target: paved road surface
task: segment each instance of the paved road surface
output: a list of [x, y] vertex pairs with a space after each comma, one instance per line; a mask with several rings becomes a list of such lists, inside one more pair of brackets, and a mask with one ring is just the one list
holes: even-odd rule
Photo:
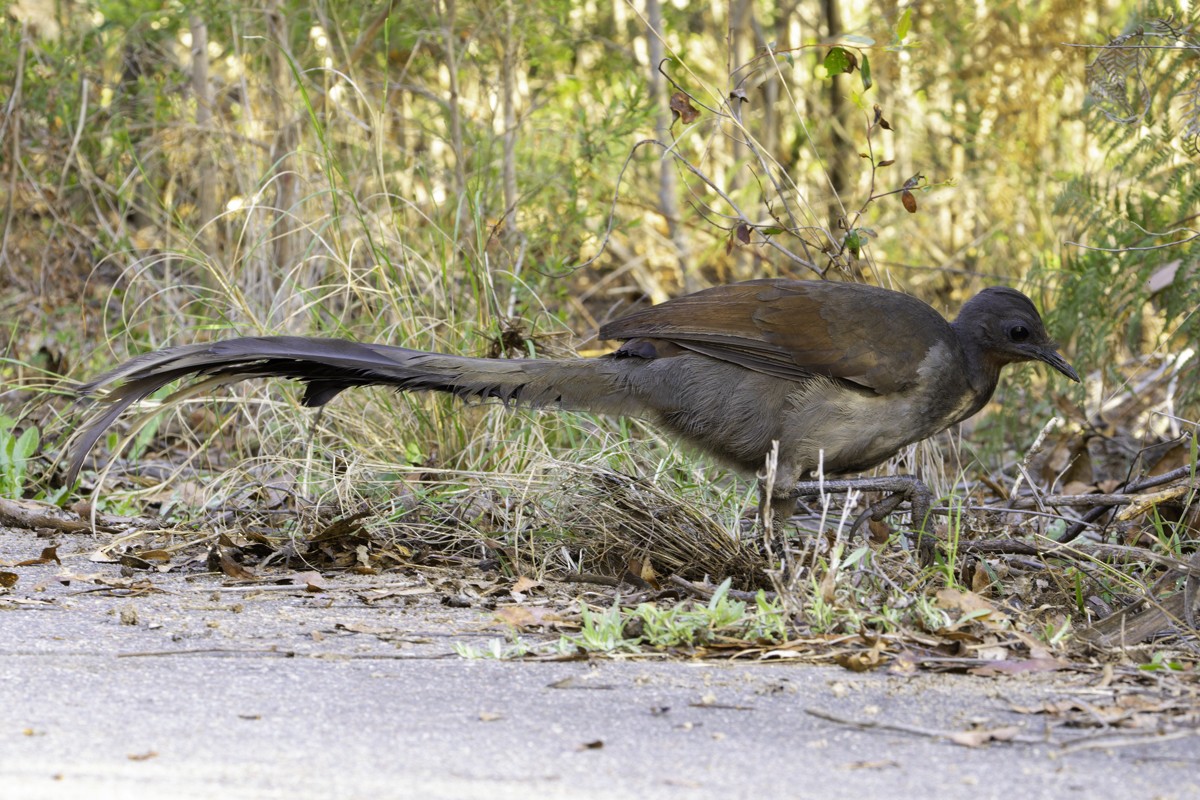
[[[65, 570], [119, 577], [118, 567], [68, 558], [64, 565], [18, 568], [21, 581], [0, 599], [0, 798], [320, 798], [839, 798], [1200, 798], [1200, 736], [1068, 753], [1046, 742], [967, 748], [915, 733], [860, 729], [811, 716], [805, 710], [947, 732], [1019, 724], [1023, 736], [1043, 736], [1046, 717], [1015, 714], [1009, 709], [1058, 697], [1099, 700], [1095, 677], [1060, 675], [997, 679], [928, 675], [902, 677], [799, 665], [621, 661], [522, 663], [465, 660], [450, 654], [453, 641], [481, 645], [499, 635], [487, 612], [439, 607], [432, 597], [395, 597], [369, 606], [358, 591], [304, 595], [223, 590], [219, 578], [157, 575], [152, 593], [121, 598], [86, 580], [63, 586], [52, 578]], [[0, 533], [0, 560], [28, 557], [45, 545], [26, 533]], [[1059, 741], [1079, 733], [1057, 728], [1051, 733]]]

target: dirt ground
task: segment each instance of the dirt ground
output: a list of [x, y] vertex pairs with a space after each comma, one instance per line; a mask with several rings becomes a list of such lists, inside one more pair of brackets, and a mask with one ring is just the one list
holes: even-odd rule
[[[1176, 683], [1149, 680], [1119, 689], [1109, 676], [1071, 671], [992, 677], [928, 673], [855, 672], [782, 660], [746, 662], [650, 657], [561, 661], [503, 661], [461, 658], [455, 645], [484, 649], [507, 632], [490, 609], [453, 607], [420, 572], [324, 578], [323, 585], [241, 585], [211, 573], [122, 574], [122, 566], [89, 559], [103, 539], [84, 534], [56, 536], [61, 562], [8, 568], [20, 577], [0, 598], [0, 785], [12, 798], [527, 797], [1002, 797], [1200, 798], [1200, 702]], [[36, 557], [49, 542], [29, 531], [0, 529], [0, 561], [10, 565]]]

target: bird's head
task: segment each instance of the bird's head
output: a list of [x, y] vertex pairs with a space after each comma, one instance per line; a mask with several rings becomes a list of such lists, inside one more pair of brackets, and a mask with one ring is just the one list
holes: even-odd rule
[[980, 292], [965, 304], [953, 324], [961, 339], [977, 347], [982, 358], [997, 369], [1006, 364], [1028, 361], [1041, 361], [1077, 383], [1080, 379], [1074, 368], [1058, 352], [1059, 347], [1049, 336], [1040, 315], [1030, 299], [1019, 291], [1005, 287], [990, 287]]

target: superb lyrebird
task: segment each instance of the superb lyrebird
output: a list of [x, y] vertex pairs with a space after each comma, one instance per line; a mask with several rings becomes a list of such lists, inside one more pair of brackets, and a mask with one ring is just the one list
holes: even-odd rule
[[84, 395], [109, 386], [108, 404], [81, 432], [68, 466], [67, 481], [73, 483], [90, 448], [127, 407], [176, 379], [198, 378], [216, 384], [256, 377], [285, 377], [305, 382], [304, 404], [319, 407], [350, 386], [387, 385], [402, 391], [436, 391], [543, 406], [647, 418], [680, 439], [751, 475], [778, 442], [777, 470], [771, 502], [777, 513], [788, 515], [795, 504], [794, 484], [820, 465], [829, 476], [864, 471], [883, 462], [903, 446], [928, 437], [976, 413], [992, 397], [1002, 366], [1018, 362], [1040, 360], [1076, 382], [1080, 378], [1057, 350], [1032, 302], [1016, 289], [987, 288], [968, 301], [951, 323], [923, 301], [896, 291], [852, 283], [766, 279], [713, 287], [635, 312], [601, 326], [600, 338], [624, 341], [617, 351], [600, 357], [568, 359], [486, 359], [420, 351], [392, 345], [289, 336], [252, 337], [175, 347], [139, 356], [79, 387]]

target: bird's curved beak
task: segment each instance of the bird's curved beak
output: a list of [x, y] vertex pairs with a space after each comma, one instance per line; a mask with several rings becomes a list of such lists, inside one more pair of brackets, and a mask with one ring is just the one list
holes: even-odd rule
[[1049, 365], [1067, 377], [1076, 382], [1081, 382], [1080, 378], [1075, 370], [1058, 352], [1054, 345], [1050, 345], [1044, 348], [1039, 348], [1035, 355], [1037, 359]]

